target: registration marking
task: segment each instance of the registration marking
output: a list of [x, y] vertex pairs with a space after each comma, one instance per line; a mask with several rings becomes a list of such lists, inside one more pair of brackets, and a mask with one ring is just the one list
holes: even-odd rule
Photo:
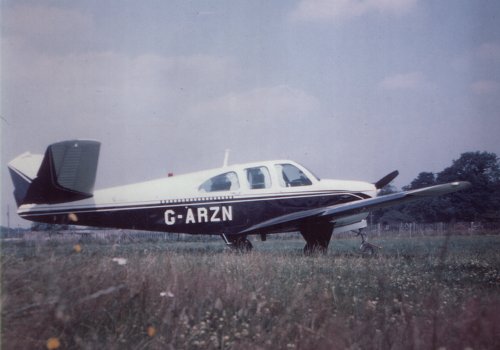
[[167, 209], [164, 214], [164, 218], [166, 225], [185, 224], [210, 223], [233, 221], [233, 214], [231, 205], [222, 206], [198, 207], [194, 208], [188, 207], [171, 209]]

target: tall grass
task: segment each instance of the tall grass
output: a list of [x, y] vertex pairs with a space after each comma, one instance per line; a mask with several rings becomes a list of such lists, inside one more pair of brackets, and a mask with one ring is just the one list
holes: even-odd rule
[[302, 242], [287, 242], [286, 248], [272, 241], [248, 254], [229, 253], [220, 245], [173, 243], [105, 245], [89, 243], [77, 245], [66, 242], [11, 243], [2, 247], [2, 346], [7, 349], [53, 348], [114, 349], [197, 349], [399, 349], [403, 348], [500, 349], [500, 240], [498, 236], [451, 237], [443, 251], [444, 238], [406, 239], [387, 239], [376, 242], [384, 247], [376, 257], [361, 257], [354, 247], [360, 242], [348, 239], [334, 240], [328, 256], [304, 257], [301, 253]]

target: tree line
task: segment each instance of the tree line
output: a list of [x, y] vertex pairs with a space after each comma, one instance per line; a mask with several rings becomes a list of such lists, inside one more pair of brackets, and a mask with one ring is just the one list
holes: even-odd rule
[[[500, 161], [495, 153], [485, 152], [465, 152], [459, 158], [453, 161], [451, 165], [438, 173], [428, 172], [422, 172], [408, 185], [401, 189], [410, 190], [455, 181], [469, 181], [472, 185], [469, 189], [443, 196], [401, 205], [395, 207], [374, 211], [372, 219], [374, 223], [388, 223], [397, 221], [426, 223], [437, 222], [456, 222], [461, 221], [500, 222]], [[388, 185], [382, 190], [380, 195], [396, 192], [394, 186]]]

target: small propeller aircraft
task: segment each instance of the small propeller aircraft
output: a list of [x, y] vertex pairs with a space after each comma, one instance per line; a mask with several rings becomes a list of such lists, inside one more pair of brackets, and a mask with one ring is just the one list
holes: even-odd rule
[[375, 183], [320, 179], [301, 165], [289, 160], [277, 160], [226, 166], [221, 168], [174, 176], [151, 181], [93, 191], [101, 143], [88, 140], [71, 140], [52, 144], [47, 149], [44, 156], [25, 153], [12, 160], [8, 165], [15, 189], [14, 193], [20, 217], [37, 222], [182, 233], [220, 235], [227, 245], [238, 250], [249, 250], [253, 247], [247, 236], [259, 234], [263, 241], [268, 234], [299, 231], [306, 242], [304, 253], [326, 252], [333, 233], [360, 230], [367, 226], [366, 219], [371, 210], [420, 199], [450, 193], [470, 187], [469, 182], [455, 182], [381, 196], [376, 195], [398, 175], [398, 171], [392, 172]]

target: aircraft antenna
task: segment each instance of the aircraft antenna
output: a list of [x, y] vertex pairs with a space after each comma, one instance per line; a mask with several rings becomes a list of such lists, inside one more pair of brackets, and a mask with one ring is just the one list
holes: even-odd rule
[[225, 152], [223, 164], [223, 167], [227, 167], [228, 166], [228, 162], [229, 158], [230, 149], [226, 149]]

